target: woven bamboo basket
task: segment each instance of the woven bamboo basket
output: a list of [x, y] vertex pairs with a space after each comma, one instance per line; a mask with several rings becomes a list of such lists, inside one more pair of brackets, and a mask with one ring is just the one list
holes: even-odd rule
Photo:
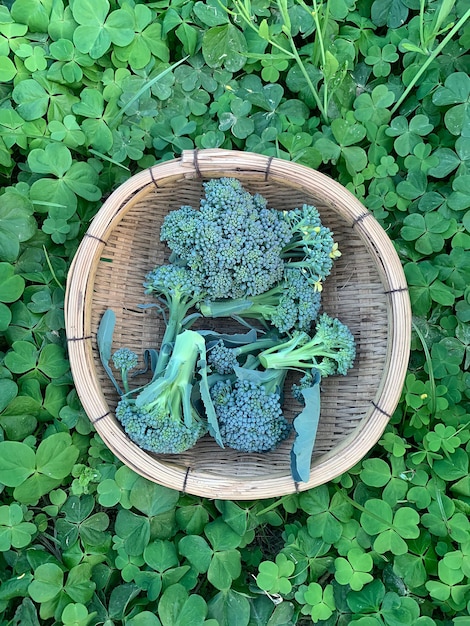
[[[68, 276], [65, 311], [69, 355], [76, 388], [86, 413], [106, 445], [122, 462], [147, 479], [184, 492], [217, 499], [248, 500], [273, 497], [308, 489], [336, 478], [357, 463], [379, 439], [399, 400], [408, 363], [411, 325], [411, 313], [406, 281], [396, 252], [384, 230], [358, 200], [342, 186], [323, 174], [306, 167], [283, 160], [245, 152], [218, 150], [184, 151], [180, 158], [157, 165], [132, 177], [108, 198], [92, 222], [75, 256]], [[159, 240], [160, 225], [167, 212], [183, 205], [199, 206], [203, 180], [222, 176], [237, 177], [251, 193], [260, 192], [268, 201], [268, 206], [280, 209], [292, 209], [305, 203], [315, 205], [321, 213], [323, 223], [332, 229], [342, 254], [324, 285], [323, 309], [349, 326], [355, 337], [357, 349], [355, 365], [346, 376], [329, 377], [322, 382], [320, 423], [311, 464], [310, 482], [297, 484], [291, 479], [290, 468], [291, 437], [272, 453], [246, 454], [230, 449], [222, 449], [209, 437], [202, 438], [194, 448], [181, 455], [155, 455], [144, 451], [127, 438], [113, 412], [119, 399], [100, 362], [96, 342], [97, 329], [103, 312], [112, 307], [117, 317], [113, 349], [127, 346], [139, 353], [150, 347], [158, 348], [163, 332], [163, 322], [154, 309], [139, 306], [153, 300], [144, 294], [142, 284], [145, 275], [155, 266], [168, 261], [169, 251]], [[228, 320], [204, 320], [204, 327], [233, 332], [236, 326]], [[284, 408], [286, 416], [292, 420], [302, 407], [286, 395]]]

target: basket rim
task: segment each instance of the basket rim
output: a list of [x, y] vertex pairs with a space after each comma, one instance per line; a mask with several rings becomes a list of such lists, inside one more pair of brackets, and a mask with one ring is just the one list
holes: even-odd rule
[[[158, 164], [129, 178], [106, 199], [91, 223], [73, 259], [68, 273], [65, 298], [65, 323], [71, 369], [76, 389], [86, 413], [107, 446], [121, 461], [146, 478], [171, 488], [196, 495], [220, 499], [245, 500], [275, 497], [312, 488], [344, 473], [358, 462], [380, 438], [398, 403], [407, 371], [411, 337], [411, 307], [406, 280], [399, 257], [389, 237], [374, 217], [352, 193], [330, 177], [306, 166], [281, 159], [242, 151], [215, 149], [184, 151], [179, 158]], [[223, 176], [281, 184], [308, 193], [321, 189], [323, 195], [350, 225], [374, 258], [388, 301], [388, 325], [387, 360], [381, 384], [366, 418], [338, 446], [312, 462], [310, 481], [296, 484], [291, 476], [245, 478], [233, 478], [177, 466], [158, 460], [129, 440], [117, 423], [98, 384], [93, 354], [93, 333], [90, 313], [93, 295], [93, 287], [100, 257], [110, 234], [127, 212], [153, 188], [183, 179], [219, 178]]]

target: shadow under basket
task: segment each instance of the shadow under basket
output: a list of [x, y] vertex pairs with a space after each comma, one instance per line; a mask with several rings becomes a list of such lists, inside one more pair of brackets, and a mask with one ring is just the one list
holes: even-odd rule
[[[375, 219], [349, 191], [328, 177], [307, 167], [283, 160], [245, 152], [218, 150], [184, 151], [180, 158], [157, 165], [130, 178], [107, 199], [91, 224], [74, 258], [68, 278], [65, 309], [69, 356], [75, 385], [86, 413], [106, 445], [125, 464], [148, 479], [180, 491], [216, 499], [247, 500], [274, 497], [308, 489], [334, 479], [355, 465], [379, 439], [399, 401], [407, 367], [410, 347], [411, 313], [407, 286], [399, 259], [389, 238]], [[322, 382], [320, 421], [312, 459], [310, 481], [296, 484], [290, 474], [290, 452], [293, 434], [274, 451], [267, 453], [242, 453], [229, 448], [221, 449], [209, 435], [200, 440], [195, 447], [180, 455], [155, 455], [142, 450], [126, 436], [114, 414], [119, 397], [101, 365], [96, 342], [97, 328], [105, 309], [112, 308], [117, 316], [112, 350], [127, 346], [142, 355], [146, 348], [158, 348], [165, 324], [155, 309], [139, 306], [153, 301], [145, 294], [142, 284], [146, 274], [157, 265], [167, 261], [170, 252], [160, 240], [160, 228], [166, 213], [184, 204], [198, 208], [203, 192], [202, 181], [223, 176], [238, 178], [251, 193], [260, 192], [268, 201], [268, 206], [281, 210], [289, 210], [307, 204], [315, 205], [320, 212], [323, 223], [331, 229], [342, 253], [324, 284], [322, 295], [323, 311], [349, 325], [356, 341], [357, 355], [354, 366], [346, 376], [329, 377]], [[207, 320], [201, 326], [231, 332], [239, 328], [232, 320]], [[303, 408], [286, 394], [284, 405], [285, 416], [291, 420]]]

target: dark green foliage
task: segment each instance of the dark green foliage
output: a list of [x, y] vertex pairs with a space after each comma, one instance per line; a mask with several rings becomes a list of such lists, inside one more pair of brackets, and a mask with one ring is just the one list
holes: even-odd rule
[[[303, 4], [302, 0], [180, 2], [8, 0], [0, 6], [0, 363], [0, 616], [7, 626], [124, 624], [128, 626], [289, 626], [293, 624], [419, 626], [460, 626], [468, 623], [470, 590], [469, 377], [470, 266], [469, 107], [469, 8], [463, 1], [333, 0]], [[78, 244], [104, 197], [135, 172], [179, 155], [183, 149], [220, 147], [249, 150], [314, 167], [338, 180], [368, 206], [393, 241], [405, 268], [414, 314], [412, 354], [401, 401], [380, 441], [366, 459], [332, 483], [263, 503], [212, 501], [175, 492], [143, 479], [118, 461], [94, 432], [77, 399], [66, 360], [62, 309], [66, 273]]]

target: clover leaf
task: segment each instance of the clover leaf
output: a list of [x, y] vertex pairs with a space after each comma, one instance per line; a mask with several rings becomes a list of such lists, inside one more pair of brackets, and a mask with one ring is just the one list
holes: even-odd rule
[[467, 73], [461, 72], [455, 72], [446, 78], [443, 86], [438, 88], [433, 95], [432, 100], [435, 105], [440, 106], [451, 106], [446, 112], [444, 118], [445, 124], [450, 133], [454, 135], [462, 135], [468, 137], [470, 132], [470, 118], [468, 102], [470, 97], [470, 78]]
[[289, 579], [295, 571], [295, 564], [285, 556], [287, 555], [281, 553], [276, 556], [275, 562], [269, 561], [263, 561], [259, 566], [259, 572], [256, 578], [256, 582], [259, 588], [274, 594], [288, 595], [293, 587]]
[[458, 227], [455, 219], [448, 220], [444, 216], [437, 212], [431, 212], [423, 215], [416, 213], [407, 215], [403, 222], [404, 225], [401, 230], [401, 235], [405, 241], [414, 241], [416, 250], [424, 255], [428, 255], [442, 250], [445, 244], [445, 240], [453, 236], [456, 232]]
[[245, 63], [246, 59], [244, 54], [247, 50], [247, 44], [243, 33], [231, 23], [227, 23], [219, 26], [215, 26], [205, 31], [202, 43], [202, 52], [205, 60], [208, 66], [214, 68], [224, 67], [231, 72], [235, 72], [241, 69]]
[[360, 591], [365, 585], [373, 580], [373, 576], [370, 573], [373, 567], [373, 561], [371, 555], [358, 548], [353, 548], [347, 552], [347, 558], [339, 557], [335, 559], [335, 578], [338, 583], [342, 585], [349, 585], [353, 591]]
[[336, 606], [333, 592], [333, 588], [331, 584], [326, 585], [323, 589], [319, 583], [312, 582], [307, 585], [301, 585], [295, 595], [296, 600], [302, 605], [301, 612], [305, 615], [310, 615], [313, 621], [326, 620], [333, 615]]
[[98, 59], [106, 53], [112, 43], [118, 46], [127, 46], [135, 37], [133, 19], [127, 10], [119, 9], [109, 12], [110, 6], [108, 0], [75, 0], [72, 6], [73, 17], [79, 25], [75, 30], [73, 36], [73, 41], [77, 49], [84, 54], [88, 53], [92, 59]]
[[23, 521], [24, 517], [22, 508], [15, 502], [10, 505], [0, 506], [0, 552], [4, 552], [12, 548], [23, 548], [31, 543], [32, 537], [37, 531], [36, 525], [30, 522]]
[[173, 626], [176, 624], [190, 624], [194, 626], [201, 626], [205, 623], [205, 619], [207, 615], [207, 607], [206, 603], [202, 597], [196, 594], [189, 594], [183, 585], [179, 584], [172, 584], [164, 592], [161, 597], [158, 604], [158, 614], [163, 626]]
[[383, 500], [375, 499], [369, 499], [365, 505], [365, 510], [361, 515], [361, 524], [365, 531], [375, 538], [373, 544], [374, 549], [378, 552], [382, 554], [389, 551], [396, 555], [407, 553], [408, 547], [404, 539], [411, 539], [419, 536], [418, 522], [420, 518], [417, 512], [409, 507], [402, 507], [393, 514], [392, 507]]

